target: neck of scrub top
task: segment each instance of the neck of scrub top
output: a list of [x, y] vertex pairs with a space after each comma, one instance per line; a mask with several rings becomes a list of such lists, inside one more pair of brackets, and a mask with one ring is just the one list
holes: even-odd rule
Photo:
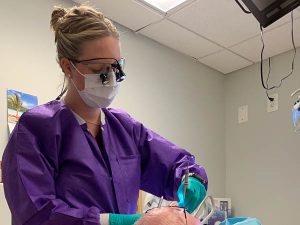
[[89, 121], [91, 125], [91, 123], [99, 123], [99, 115], [101, 118], [101, 109], [99, 108], [92, 108], [87, 105], [82, 99], [75, 87], [74, 85], [70, 85], [68, 88], [66, 95], [63, 96], [61, 100], [62, 100], [65, 105], [74, 112], [86, 121]]
[[[100, 123], [97, 123], [84, 120], [84, 119], [70, 108], [68, 107], [71, 111], [75, 117], [79, 124], [80, 125], [84, 124], [84, 123], [96, 125], [104, 125], [105, 123], [105, 115], [103, 111], [102, 110], [101, 108], [100, 111], [100, 121], [101, 119]], [[62, 98], [61, 101], [65, 104], [64, 98]]]

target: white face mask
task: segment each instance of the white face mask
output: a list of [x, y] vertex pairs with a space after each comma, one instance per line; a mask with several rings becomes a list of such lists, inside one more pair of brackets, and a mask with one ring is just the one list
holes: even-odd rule
[[108, 82], [105, 84], [103, 84], [99, 74], [83, 74], [72, 64], [73, 66], [79, 74], [83, 76], [85, 80], [85, 86], [83, 90], [82, 91], [78, 90], [78, 89], [72, 79], [71, 80], [74, 86], [78, 92], [84, 102], [89, 106], [93, 108], [105, 108], [109, 106], [115, 97], [117, 95], [119, 86], [114, 72], [112, 71], [108, 73]]

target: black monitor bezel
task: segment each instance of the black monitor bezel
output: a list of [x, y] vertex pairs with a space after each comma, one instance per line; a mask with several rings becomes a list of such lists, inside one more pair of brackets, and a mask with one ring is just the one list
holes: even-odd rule
[[[279, 10], [277, 13], [269, 17], [266, 16], [268, 12], [272, 9], [276, 8], [286, 1], [278, 0], [271, 4], [263, 10], [261, 12], [252, 0], [242, 0], [243, 2], [247, 7], [253, 15], [254, 15], [261, 25], [261, 26], [266, 27], [268, 26], [296, 8], [300, 5], [300, 0], [297, 0], [291, 4], [284, 8]], [[288, 1], [290, 0], [285, 0]]]

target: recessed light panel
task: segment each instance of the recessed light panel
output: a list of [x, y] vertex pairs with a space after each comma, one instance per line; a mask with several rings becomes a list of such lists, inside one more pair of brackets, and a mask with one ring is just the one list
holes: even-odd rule
[[166, 12], [167, 12], [172, 9], [176, 7], [186, 1], [188, 0], [142, 0], [140, 1], [145, 2], [155, 8], [156, 8], [161, 11]]

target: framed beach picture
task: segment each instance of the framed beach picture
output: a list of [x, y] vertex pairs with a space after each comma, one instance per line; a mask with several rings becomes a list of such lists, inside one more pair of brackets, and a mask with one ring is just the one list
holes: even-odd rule
[[26, 111], [36, 106], [37, 106], [38, 102], [37, 96], [35, 96], [18, 91], [10, 89], [8, 90], [7, 91], [7, 106], [8, 110], [7, 112], [8, 122], [9, 134], [11, 134], [13, 130], [21, 115]]

